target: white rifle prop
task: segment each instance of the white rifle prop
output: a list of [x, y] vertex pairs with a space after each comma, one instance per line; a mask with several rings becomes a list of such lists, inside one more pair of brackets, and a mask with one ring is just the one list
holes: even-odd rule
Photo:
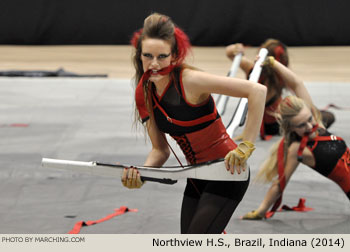
[[[216, 107], [218, 112], [221, 116], [224, 115], [226, 108], [228, 102], [229, 96], [223, 95], [220, 94], [217, 99], [216, 102]], [[240, 64], [242, 57], [242, 55], [244, 54], [240, 53], [235, 56], [230, 69], [227, 76], [230, 77], [234, 77], [236, 74], [240, 66]]]
[[[234, 133], [237, 128], [244, 125], [247, 112], [248, 108], [248, 99], [246, 98], [240, 98], [238, 104], [234, 113], [229, 123], [226, 128], [228, 133], [232, 139]], [[261, 72], [262, 68], [261, 66], [265, 59], [269, 51], [265, 48], [261, 48], [259, 52], [259, 57], [255, 64], [253, 69], [249, 77], [249, 81], [256, 82], [258, 82]]]
[[225, 169], [224, 159], [220, 159], [195, 165], [181, 166], [164, 166], [159, 168], [155, 167], [126, 165], [124, 164], [110, 164], [93, 161], [89, 162], [64, 160], [56, 159], [42, 158], [42, 166], [46, 168], [50, 168], [67, 170], [93, 175], [121, 178], [124, 168], [137, 168], [141, 175], [141, 179], [144, 181], [150, 181], [168, 184], [173, 184], [177, 182], [177, 180], [191, 178], [207, 180], [234, 181], [247, 181], [249, 174], [249, 168], [246, 169], [239, 174], [235, 171], [234, 175]]

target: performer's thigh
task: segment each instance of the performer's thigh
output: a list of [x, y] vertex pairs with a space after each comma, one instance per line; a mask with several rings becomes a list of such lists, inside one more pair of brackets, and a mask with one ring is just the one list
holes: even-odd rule
[[202, 234], [219, 234], [223, 232], [233, 213], [238, 205], [240, 201], [238, 201], [225, 197], [215, 194], [204, 192], [201, 197], [196, 210], [194, 214], [190, 223], [186, 231], [185, 228], [183, 231], [187, 233]]
[[187, 231], [189, 227], [195, 213], [196, 212], [199, 201], [199, 198], [195, 198], [184, 195], [182, 203], [181, 212], [181, 232], [182, 234], [187, 233]]

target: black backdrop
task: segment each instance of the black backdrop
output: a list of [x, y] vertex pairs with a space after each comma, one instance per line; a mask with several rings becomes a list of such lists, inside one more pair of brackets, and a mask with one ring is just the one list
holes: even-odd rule
[[200, 46], [221, 46], [236, 42], [240, 42], [251, 45], [256, 46], [269, 37], [278, 38], [290, 46], [335, 45], [350, 45], [350, 20], [349, 16], [350, 0], [175, 0], [49, 0], [0, 0], [0, 44], [15, 44], [42, 45], [65, 44], [128, 44], [133, 31], [141, 27], [145, 17], [155, 11], [169, 15], [190, 37], [192, 44]]

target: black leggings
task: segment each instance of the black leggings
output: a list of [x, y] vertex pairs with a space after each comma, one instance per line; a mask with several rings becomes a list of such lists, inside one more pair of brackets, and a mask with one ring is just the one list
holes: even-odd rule
[[246, 181], [235, 181], [233, 182], [194, 180], [188, 180], [182, 204], [181, 215], [181, 233], [184, 234], [188, 233], [197, 234], [219, 234], [223, 232], [232, 215], [243, 197], [248, 187], [249, 179]]

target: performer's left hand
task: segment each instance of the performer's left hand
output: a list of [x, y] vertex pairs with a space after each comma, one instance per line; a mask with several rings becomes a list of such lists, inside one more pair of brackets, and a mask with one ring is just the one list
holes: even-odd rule
[[246, 168], [246, 162], [247, 160], [255, 149], [255, 147], [253, 143], [249, 141], [244, 141], [238, 145], [237, 148], [229, 152], [225, 157], [225, 165], [227, 170], [231, 172], [231, 174], [234, 174], [235, 167], [239, 175], [241, 172], [241, 168], [244, 172]]

